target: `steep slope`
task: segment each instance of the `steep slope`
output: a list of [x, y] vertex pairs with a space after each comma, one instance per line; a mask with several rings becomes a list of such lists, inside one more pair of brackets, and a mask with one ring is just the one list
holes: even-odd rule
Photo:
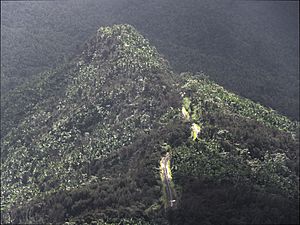
[[212, 82], [205, 76], [193, 76], [186, 74], [186, 83], [181, 87], [184, 94], [183, 107], [189, 114], [189, 119], [185, 119], [192, 129], [192, 137], [186, 140], [179, 146], [168, 148], [173, 159], [172, 168], [174, 182], [177, 186], [178, 191], [181, 195], [179, 207], [171, 217], [175, 224], [197, 224], [197, 220], [203, 224], [299, 224], [299, 124], [292, 122], [270, 109], [266, 109], [260, 105], [229, 92]]
[[[11, 93], [3, 101], [4, 110], [1, 116], [1, 125], [3, 132], [1, 138], [1, 221], [16, 223], [117, 224], [193, 224], [235, 224], [267, 224], [298, 223], [299, 125], [274, 111], [227, 91], [202, 74], [183, 73], [179, 75], [172, 72], [167, 63], [159, 54], [134, 28], [128, 25], [116, 25], [112, 27], [102, 27], [85, 45], [83, 52], [66, 65], [44, 74], [33, 83], [29, 83]], [[169, 178], [167, 183], [176, 199], [169, 203], [160, 166], [162, 159]]]
[[[129, 25], [122, 25], [109, 28], [101, 28], [97, 33], [86, 45], [84, 52], [76, 59], [77, 63], [70, 64], [70, 68], [64, 67], [57, 73], [50, 73], [28, 88], [24, 87], [27, 92], [17, 92], [3, 102], [6, 107], [2, 118], [4, 129], [4, 135], [2, 143], [2, 203], [5, 207], [19, 205], [33, 198], [60, 190], [67, 190], [80, 186], [84, 183], [97, 182], [101, 177], [92, 176], [92, 163], [97, 160], [103, 160], [121, 148], [128, 145], [138, 137], [149, 132], [158, 125], [159, 119], [171, 107], [175, 105], [180, 96], [175, 94], [173, 75], [164, 61], [153, 47]], [[27, 96], [16, 102], [12, 102], [18, 95]], [[24, 104], [28, 105], [25, 109], [19, 108]], [[15, 115], [21, 115], [16, 122]], [[24, 98], [28, 98], [28, 102], [23, 102]], [[32, 95], [39, 97], [31, 99]], [[31, 95], [26, 95], [31, 90]]]

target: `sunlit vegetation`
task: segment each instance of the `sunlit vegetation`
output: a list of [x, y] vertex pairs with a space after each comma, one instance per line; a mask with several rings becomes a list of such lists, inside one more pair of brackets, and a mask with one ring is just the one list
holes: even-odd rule
[[[298, 132], [299, 124], [291, 121], [285, 117], [280, 115], [271, 109], [267, 109], [247, 99], [242, 98], [229, 92], [212, 82], [206, 77], [202, 75], [196, 79], [191, 75], [185, 74], [187, 81], [183, 86], [183, 90], [190, 95], [184, 98], [184, 108], [190, 107], [193, 120], [192, 129], [192, 139], [187, 139], [184, 144], [172, 149], [174, 182], [178, 185], [178, 190], [182, 193], [181, 206], [173, 217], [175, 224], [195, 224], [199, 221], [203, 221], [207, 224], [244, 224], [260, 224], [269, 223], [273, 224], [296, 223], [299, 218], [296, 213], [298, 209], [297, 204], [298, 200], [299, 140]], [[195, 122], [203, 124], [197, 136]], [[281, 217], [275, 214], [281, 212]], [[186, 99], [190, 99], [188, 105]]]
[[[12, 115], [19, 115], [17, 119], [4, 120], [5, 131], [3, 135], [1, 152], [3, 156], [1, 170], [2, 193], [1, 197], [2, 211], [14, 207], [19, 207], [30, 201], [47, 198], [60, 191], [69, 191], [74, 189], [99, 183], [107, 176], [96, 175], [94, 169], [98, 161], [102, 162], [121, 149], [133, 143], [133, 141], [157, 127], [161, 116], [176, 106], [176, 95], [173, 89], [173, 75], [155, 49], [132, 27], [128, 25], [118, 25], [111, 27], [101, 28], [87, 46], [84, 52], [71, 64], [60, 69], [55, 73], [51, 73], [39, 79], [33, 84], [24, 85], [21, 90], [27, 91], [17, 91], [6, 98], [4, 103], [7, 107], [2, 118], [8, 118]], [[11, 108], [9, 104], [16, 96], [27, 98], [27, 101], [16, 101]], [[29, 90], [33, 96], [39, 96], [38, 98], [23, 97]], [[22, 104], [27, 104], [26, 109], [22, 108]], [[112, 171], [111, 176], [119, 176]], [[59, 76], [63, 71], [64, 77]]]
[[272, 127], [285, 131], [293, 133], [297, 132], [299, 128], [299, 122], [292, 122], [286, 117], [279, 114], [275, 111], [267, 108], [248, 99], [242, 98], [235, 94], [227, 91], [222, 87], [209, 80], [209, 79], [201, 74], [197, 76], [200, 77], [200, 80], [189, 78], [187, 82], [183, 88], [187, 91], [192, 91], [196, 93], [196, 96], [194, 100], [197, 103], [194, 110], [197, 115], [197, 110], [201, 110], [201, 107], [214, 108], [221, 109], [230, 114], [234, 114], [238, 115], [261, 122], [266, 125]]
[[[298, 219], [298, 170], [299, 124], [294, 122], [274, 111], [230, 92], [211, 81], [204, 75], [185, 73], [180, 76], [172, 72], [167, 63], [149, 43], [131, 25], [115, 25], [111, 27], [102, 27], [85, 45], [83, 52], [64, 66], [48, 72], [33, 82], [25, 84], [5, 97], [1, 124], [4, 128], [1, 139], [1, 223], [11, 223], [118, 224], [198, 224], [227, 224], [296, 223]], [[177, 193], [176, 209], [165, 212], [163, 186], [160, 175], [160, 159], [167, 154], [171, 154], [172, 181]]]

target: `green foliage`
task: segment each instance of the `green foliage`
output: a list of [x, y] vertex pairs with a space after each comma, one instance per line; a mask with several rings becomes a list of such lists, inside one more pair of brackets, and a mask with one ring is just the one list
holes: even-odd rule
[[192, 130], [191, 133], [192, 138], [194, 141], [198, 138], [200, 131], [201, 133], [201, 129], [200, 125], [199, 125], [195, 123], [193, 123], [191, 127]]
[[268, 126], [277, 128], [278, 129], [296, 134], [299, 128], [299, 122], [292, 122], [286, 117], [279, 114], [275, 111], [271, 109], [268, 109], [259, 104], [252, 101], [248, 99], [243, 98], [233, 93], [226, 91], [224, 88], [205, 78], [198, 80], [193, 78], [189, 78], [186, 84], [182, 87], [187, 91], [192, 91], [196, 94], [194, 101], [196, 102], [195, 111], [203, 108], [201, 107], [210, 108], [214, 108], [223, 110], [230, 114], [234, 114], [258, 121], [263, 123]]
[[[182, 197], [178, 210], [171, 217], [175, 224], [196, 224], [199, 220], [209, 224], [245, 223], [254, 224], [273, 223], [271, 224], [294, 223], [299, 219], [296, 213], [298, 209], [297, 204], [299, 196], [298, 183], [298, 158], [299, 138], [296, 133], [299, 128], [299, 124], [290, 120], [270, 109], [266, 109], [260, 105], [229, 92], [205, 78], [196, 79], [186, 75], [186, 82], [183, 86], [183, 91], [189, 94], [191, 113], [200, 115], [195, 115], [192, 121], [202, 123], [199, 136], [193, 134], [193, 140], [187, 138], [184, 144], [172, 149], [172, 168], [174, 180]], [[280, 211], [283, 216], [268, 217]], [[248, 198], [241, 197], [245, 195], [252, 196]], [[252, 217], [248, 216], [249, 212], [253, 213]], [[243, 209], [239, 208], [243, 204]]]
[[[99, 30], [94, 38], [90, 40], [82, 54], [65, 66], [38, 78], [35, 83], [24, 85], [20, 91], [16, 91], [7, 96], [4, 105], [7, 107], [3, 114], [5, 128], [2, 139], [1, 178], [1, 211], [6, 212], [12, 208], [25, 207], [29, 202], [50, 198], [61, 190], [66, 192], [101, 182], [106, 176], [95, 172], [95, 164], [100, 162], [108, 167], [112, 162], [110, 157], [130, 145], [144, 134], [148, 134], [157, 127], [161, 117], [174, 107], [177, 107], [176, 99], [180, 99], [172, 86], [174, 82], [173, 75], [155, 49], [132, 27], [128, 25], [116, 25], [110, 28], [106, 27]], [[52, 217], [57, 214], [56, 221], [61, 221], [65, 218], [65, 214], [57, 213], [62, 211], [59, 205], [46, 212]], [[154, 204], [155, 198], [149, 198], [143, 206], [135, 205], [136, 211], [143, 210]], [[73, 205], [74, 211], [80, 213], [86, 203]], [[107, 207], [114, 207], [116, 196], [111, 196], [111, 203], [107, 203]], [[114, 170], [104, 169], [112, 172], [108, 177], [114, 176], [118, 177], [118, 173]], [[34, 98], [29, 97], [28, 91], [33, 96], [39, 96]], [[18, 98], [12, 106], [8, 104]]]
[[[228, 224], [295, 223], [299, 219], [297, 206], [299, 169], [298, 156], [299, 140], [298, 133], [299, 125], [274, 111], [230, 92], [204, 77], [187, 73], [179, 79], [169, 68], [167, 63], [131, 25], [116, 25], [111, 27], [102, 27], [85, 45], [82, 53], [68, 64], [40, 76], [32, 83], [25, 84], [5, 97], [1, 124], [4, 128], [1, 139], [1, 222], [21, 224], [33, 223], [98, 224], [195, 224]], [[161, 198], [162, 186], [159, 174], [159, 160], [168, 151], [172, 152], [172, 174], [175, 187], [178, 192], [178, 208], [165, 214]], [[181, 105], [191, 115], [189, 120], [182, 120], [181, 111]], [[194, 140], [190, 139], [191, 124], [195, 124]]]
[[183, 106], [190, 114], [191, 110], [190, 105], [191, 105], [191, 101], [188, 97], [184, 97], [183, 100]]
[[64, 1], [59, 4], [55, 2], [16, 2], [8, 1], [2, 2], [1, 27], [1, 89], [2, 97], [14, 88], [35, 77], [35, 74], [64, 63], [80, 52], [82, 45], [95, 31], [100, 26], [109, 26], [113, 24], [129, 23], [138, 28], [165, 56], [177, 72], [188, 71], [204, 71], [214, 80], [226, 88], [246, 97], [259, 102], [293, 118], [299, 119], [299, 113], [298, 28], [298, 11], [297, 2], [286, 2], [268, 1], [260, 2], [260, 6], [253, 2], [234, 3], [226, 1], [214, 1], [206, 0], [185, 2], [181, 0], [154, 0], [141, 3], [140, 0], [115, 0], [105, 1], [93, 0], [85, 1], [75, 0], [76, 4], [72, 1]]

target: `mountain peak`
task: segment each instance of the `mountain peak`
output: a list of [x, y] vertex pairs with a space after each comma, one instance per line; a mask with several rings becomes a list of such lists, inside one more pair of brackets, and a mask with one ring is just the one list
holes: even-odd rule
[[95, 62], [93, 63], [113, 62], [112, 67], [113, 72], [116, 68], [124, 70], [126, 72], [158, 72], [166, 69], [168, 64], [159, 54], [155, 47], [151, 46], [148, 40], [138, 33], [136, 29], [130, 25], [123, 24], [121, 25], [115, 25], [111, 27], [103, 27], [99, 28], [96, 34], [86, 45], [85, 49], [82, 54], [82, 60], [86, 63]]
[[[27, 224], [31, 223], [100, 224], [168, 224], [164, 211], [174, 203], [176, 207], [169, 219], [179, 218], [179, 225], [188, 217], [194, 225], [203, 220], [211, 224], [224, 224], [224, 220], [216, 222], [215, 218], [226, 218], [225, 224], [270, 223], [263, 215], [269, 215], [271, 209], [284, 215], [270, 221], [275, 224], [296, 223], [298, 212], [297, 201], [299, 196], [298, 185], [299, 125], [272, 110], [230, 92], [211, 81], [203, 74], [184, 73], [180, 75], [173, 73], [156, 49], [130, 25], [117, 25], [110, 27], [102, 27], [86, 45], [82, 54], [66, 65], [46, 73], [34, 82], [6, 98], [1, 118], [1, 223]], [[166, 171], [161, 178], [159, 164]], [[258, 215], [259, 220], [252, 219], [252, 211]], [[236, 211], [237, 218], [228, 216]], [[207, 214], [199, 214], [199, 209]]]
[[[9, 98], [6, 104], [9, 108], [2, 117], [5, 122], [4, 126], [8, 132], [3, 137], [2, 153], [4, 162], [1, 168], [5, 171], [1, 177], [4, 208], [8, 208], [26, 203], [29, 199], [52, 194], [51, 190], [71, 190], [77, 186], [93, 182], [97, 174], [90, 169], [93, 162], [105, 160], [130, 145], [141, 136], [148, 134], [159, 126], [161, 117], [179, 105], [179, 94], [174, 87], [173, 73], [153, 46], [132, 27], [128, 25], [116, 25], [112, 27], [100, 28], [94, 37], [87, 42], [82, 54], [64, 67], [58, 68], [56, 72], [51, 72], [31, 86], [23, 89], [31, 91], [31, 96], [39, 96], [35, 99], [31, 98], [26, 101], [19, 101], [14, 108], [10, 109]], [[17, 160], [21, 162], [30, 161], [30, 166], [38, 168], [28, 176], [25, 167], [20, 170], [17, 166], [10, 170], [10, 164]], [[18, 119], [11, 125], [10, 115], [19, 115]], [[43, 179], [51, 180], [53, 186], [45, 185]], [[64, 166], [68, 162], [73, 162], [78, 161], [76, 165]], [[23, 99], [17, 93], [13, 99]], [[26, 111], [22, 111], [24, 103], [28, 106]], [[19, 147], [13, 147], [12, 143], [19, 143]], [[102, 173], [97, 180], [101, 181]], [[14, 135], [21, 132], [22, 136]], [[37, 176], [41, 179], [33, 179]], [[18, 193], [15, 198], [14, 193]]]

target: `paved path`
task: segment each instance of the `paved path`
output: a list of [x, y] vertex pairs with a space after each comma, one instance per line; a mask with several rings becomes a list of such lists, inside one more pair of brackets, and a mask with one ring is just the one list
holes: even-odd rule
[[172, 187], [171, 186], [171, 179], [170, 174], [172, 173], [169, 173], [167, 164], [170, 159], [170, 156], [168, 152], [166, 156], [162, 158], [162, 162], [163, 176], [163, 181], [165, 184], [167, 197], [168, 205], [169, 207], [173, 208], [175, 205], [176, 200], [174, 198], [174, 194], [173, 196], [174, 191]]

